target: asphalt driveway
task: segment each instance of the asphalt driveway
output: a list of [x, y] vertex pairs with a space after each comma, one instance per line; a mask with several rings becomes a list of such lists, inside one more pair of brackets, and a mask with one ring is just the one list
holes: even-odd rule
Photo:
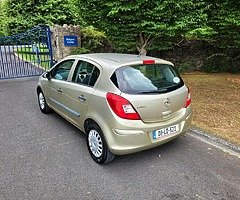
[[142, 199], [179, 200], [209, 199], [218, 200], [240, 200], [240, 159], [188, 135], [160, 147], [135, 154], [116, 157], [114, 161], [107, 165], [101, 166], [95, 163], [91, 158], [87, 150], [84, 134], [70, 124], [55, 113], [47, 115], [42, 114], [38, 107], [35, 90], [37, 78], [0, 81], [0, 196], [1, 200], [18, 199], [28, 200], [39, 199], [116, 199], [137, 200]]

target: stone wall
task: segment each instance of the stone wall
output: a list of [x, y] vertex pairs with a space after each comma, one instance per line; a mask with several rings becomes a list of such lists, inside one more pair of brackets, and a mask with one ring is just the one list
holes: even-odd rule
[[56, 25], [55, 25], [51, 28], [52, 34], [52, 40], [53, 56], [56, 61], [58, 61], [67, 56], [71, 54], [71, 52], [75, 50], [80, 47], [64, 46], [64, 36], [77, 36], [78, 41], [78, 45], [80, 46], [81, 42], [80, 32], [80, 28], [79, 26], [71, 25], [66, 25], [66, 24], [62, 26]]

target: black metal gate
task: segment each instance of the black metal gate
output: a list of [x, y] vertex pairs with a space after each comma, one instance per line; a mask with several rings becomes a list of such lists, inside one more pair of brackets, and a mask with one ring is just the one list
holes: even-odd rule
[[28, 31], [24, 33], [19, 34], [10, 36], [0, 37], [0, 79], [18, 78], [23, 77], [34, 76], [38, 76], [51, 67], [53, 63], [53, 58], [51, 42], [51, 32], [49, 26], [37, 26]]

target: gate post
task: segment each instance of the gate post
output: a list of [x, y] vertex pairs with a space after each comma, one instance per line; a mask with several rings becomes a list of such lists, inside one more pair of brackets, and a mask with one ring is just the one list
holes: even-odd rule
[[52, 67], [54, 63], [53, 60], [53, 55], [52, 46], [51, 35], [51, 31], [49, 27], [46, 27], [47, 31], [48, 45], [49, 49], [50, 61], [50, 67]]

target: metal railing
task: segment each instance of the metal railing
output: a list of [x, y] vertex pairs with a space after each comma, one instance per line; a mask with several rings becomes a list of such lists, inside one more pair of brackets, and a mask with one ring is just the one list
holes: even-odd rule
[[37, 26], [23, 33], [10, 36], [0, 37], [0, 79], [17, 78], [31, 76], [38, 76], [48, 69], [53, 65], [53, 57], [51, 39], [51, 32], [49, 26]]

